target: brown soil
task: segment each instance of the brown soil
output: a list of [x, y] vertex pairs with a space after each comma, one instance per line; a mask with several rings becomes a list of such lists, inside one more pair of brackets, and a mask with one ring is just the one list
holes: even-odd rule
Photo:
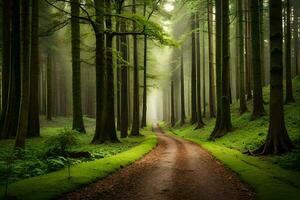
[[241, 182], [235, 173], [226, 168], [198, 145], [189, 141], [168, 136], [162, 133], [160, 129], [156, 128], [158, 139], [158, 146], [143, 158], [131, 165], [111, 175], [104, 179], [79, 189], [60, 198], [72, 200], [77, 199], [122, 200], [245, 200], [254, 199], [254, 194], [248, 186]]

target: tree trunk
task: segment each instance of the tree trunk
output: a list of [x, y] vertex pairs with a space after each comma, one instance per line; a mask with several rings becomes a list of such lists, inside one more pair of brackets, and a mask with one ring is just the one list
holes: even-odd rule
[[191, 15], [191, 23], [192, 37], [191, 35], [192, 46], [191, 67], [191, 124], [195, 124], [197, 121], [197, 114], [196, 89], [196, 55], [195, 38], [196, 34], [195, 33], [195, 27], [196, 29], [195, 22], [195, 15], [193, 12]]
[[[116, 104], [117, 112], [117, 125], [116, 129], [119, 131], [120, 131], [120, 127], [121, 109], [120, 97], [121, 99], [120, 88], [121, 85], [120, 80], [121, 82], [120, 78], [121, 74], [120, 75], [121, 62], [118, 54], [117, 60], [116, 78], [116, 85], [117, 92], [116, 90], [117, 100]], [[120, 36], [116, 36], [116, 48], [118, 53], [119, 55], [120, 54], [121, 48], [120, 40]], [[120, 31], [120, 22], [121, 21], [117, 20], [116, 25], [117, 31]]]
[[21, 14], [22, 34], [22, 52], [21, 75], [21, 91], [20, 108], [18, 128], [15, 143], [15, 147], [18, 148], [25, 148], [25, 141], [27, 134], [28, 129], [28, 125], [29, 99], [29, 61], [30, 55], [28, 49], [30, 49], [29, 36], [29, 13], [30, 9], [28, 0], [22, 0], [21, 3], [22, 6], [21, 10], [22, 16]]
[[20, 39], [20, 0], [12, 0], [12, 21], [11, 44], [11, 63], [9, 77], [9, 87], [7, 101], [7, 107], [3, 115], [3, 124], [1, 132], [1, 138], [9, 138], [15, 136], [17, 131], [17, 126], [19, 119], [20, 97], [21, 90], [20, 87], [21, 83], [20, 82], [20, 63], [21, 65], [20, 50], [21, 46]]
[[205, 71], [206, 67], [206, 61], [205, 57], [206, 59], [205, 43], [205, 37], [204, 26], [204, 22], [203, 25], [203, 40], [202, 44], [203, 52], [203, 67], [202, 65], [203, 69], [202, 69], [203, 71], [202, 75], [203, 83], [203, 88], [202, 86], [203, 90], [202, 92], [203, 94], [203, 117], [206, 117], [206, 83], [205, 85], [206, 81], [206, 69]]
[[[11, 26], [11, 12], [12, 6], [11, 8], [12, 1], [10, 0], [3, 0], [2, 11], [2, 17], [6, 20], [2, 20], [2, 46], [3, 44], [2, 51], [2, 100], [2, 116], [0, 116], [2, 118], [4, 114], [7, 107], [7, 102], [9, 86], [9, 71], [11, 63], [11, 58], [10, 53], [11, 45], [10, 40], [11, 42], [11, 30], [10, 32]], [[1, 118], [1, 124], [3, 122]]]
[[71, 12], [72, 16], [71, 21], [71, 35], [72, 41], [71, 39], [72, 53], [72, 86], [73, 108], [73, 122], [72, 129], [82, 133], [83, 133], [87, 132], [85, 130], [82, 113], [81, 87], [81, 70], [80, 49], [80, 27], [78, 15], [79, 17], [80, 15], [79, 0], [71, 0]]
[[250, 10], [250, 4], [251, 4], [250, 0], [245, 0], [246, 19], [246, 34], [245, 32], [246, 37], [245, 42], [246, 40], [246, 87], [247, 99], [248, 101], [252, 99], [251, 79], [251, 65], [252, 67], [251, 59], [250, 50], [251, 52], [251, 47], [250, 43], [251, 39], [251, 30], [250, 15], [251, 17]]
[[[141, 128], [146, 127], [146, 123], [147, 119], [146, 120], [147, 114], [147, 35], [144, 35], [144, 64], [143, 79], [144, 83], [143, 84], [143, 104], [142, 117]], [[143, 7], [144, 16], [146, 16], [146, 1], [144, 1], [144, 9]]]
[[[139, 71], [138, 52], [138, 39], [136, 35], [133, 35], [133, 58], [134, 56], [133, 65], [133, 84], [134, 82], [133, 89], [133, 119], [131, 133], [132, 136], [138, 136], [140, 135], [139, 130], [139, 116], [140, 112], [139, 111]], [[135, 3], [136, 5], [136, 0], [133, 0], [132, 13], [135, 14], [136, 12], [136, 8]], [[133, 29], [134, 31], [136, 26], [134, 22], [133, 27]]]
[[[124, 62], [122, 62], [121, 71], [121, 117], [120, 115], [121, 122], [120, 126], [121, 130], [121, 138], [126, 138], [128, 135], [128, 83], [128, 68], [126, 63]], [[127, 37], [128, 36], [123, 35], [121, 36], [120, 37], [121, 47], [121, 51], [122, 59], [125, 61], [129, 60], [128, 59]], [[126, 31], [126, 24], [125, 22], [121, 22], [121, 31]]]
[[268, 133], [265, 143], [262, 147], [254, 153], [267, 154], [278, 154], [290, 151], [292, 147], [292, 143], [287, 133], [284, 120], [283, 101], [283, 66], [282, 59], [283, 55], [282, 46], [283, 37], [282, 24], [282, 0], [270, 0], [270, 30], [271, 60], [271, 67], [270, 71], [271, 75], [270, 100], [270, 121]]
[[48, 50], [47, 61], [47, 74], [46, 72], [47, 80], [47, 99], [46, 114], [47, 120], [52, 120], [52, 61], [51, 54], [52, 53], [48, 52], [52, 50]]
[[259, 15], [260, 33], [260, 53], [261, 71], [261, 80], [262, 86], [265, 86], [266, 84], [265, 65], [265, 53], [264, 36], [264, 0], [259, 0]]
[[105, 5], [103, 0], [98, 0], [100, 1], [94, 1], [95, 8], [96, 14], [96, 21], [97, 23], [95, 27], [94, 26], [95, 31], [96, 43], [96, 50], [95, 54], [96, 58], [95, 62], [96, 64], [96, 125], [94, 137], [92, 141], [92, 143], [97, 143], [98, 139], [99, 138], [101, 133], [102, 119], [103, 105], [104, 89], [103, 84], [104, 86], [104, 71], [106, 66], [105, 62], [104, 33], [103, 35], [104, 27], [104, 13], [103, 9]]
[[186, 119], [185, 112], [185, 103], [184, 86], [184, 72], [183, 55], [183, 47], [181, 47], [181, 56], [180, 73], [180, 91], [181, 95], [180, 93], [181, 101], [181, 120], [180, 122], [181, 126], [185, 124], [185, 117]]
[[203, 127], [204, 125], [202, 118], [202, 114], [201, 109], [202, 109], [201, 102], [201, 62], [200, 55], [201, 57], [200, 50], [200, 32], [199, 30], [200, 26], [199, 17], [200, 17], [199, 13], [197, 13], [196, 18], [196, 24], [195, 28], [197, 28], [196, 34], [196, 50], [195, 54], [196, 58], [196, 75], [197, 93], [197, 124], [196, 129], [199, 129]]
[[209, 61], [209, 99], [210, 117], [212, 118], [216, 117], [215, 110], [215, 96], [214, 81], [215, 83], [213, 60], [213, 52], [212, 37], [211, 32], [212, 34], [212, 4], [211, 0], [207, 0], [208, 6], [207, 22], [208, 24], [208, 43]]
[[291, 11], [290, 0], [286, 0], [286, 8], [287, 12], [286, 19], [287, 22], [286, 27], [285, 46], [285, 56], [286, 74], [286, 94], [285, 103], [288, 103], [295, 102], [295, 100], [293, 96], [292, 77], [291, 70], [291, 24], [290, 26], [291, 18]]
[[298, 15], [296, 6], [294, 6], [294, 25], [293, 23], [294, 29], [294, 53], [295, 69], [295, 73], [297, 77], [299, 74], [299, 62], [298, 57], [299, 53], [298, 49], [299, 45], [299, 28]]
[[222, 42], [222, 83], [221, 92], [222, 96], [221, 101], [221, 118], [219, 122], [219, 125], [216, 125], [217, 129], [210, 135], [210, 139], [213, 139], [224, 136], [227, 132], [231, 131], [232, 127], [231, 123], [230, 102], [230, 94], [229, 73], [230, 72], [229, 65], [229, 23], [230, 25], [229, 16], [229, 0], [223, 0], [221, 6], [222, 8]]
[[172, 79], [171, 82], [171, 126], [174, 127], [176, 122], [175, 121], [175, 112], [174, 97], [174, 86], [173, 77], [170, 79]]
[[263, 103], [261, 76], [260, 47], [260, 31], [259, 26], [260, 28], [259, 17], [259, 0], [252, 0], [251, 7], [251, 22], [252, 26], [251, 30], [252, 40], [252, 58], [253, 68], [252, 72], [253, 82], [253, 105], [252, 120], [254, 120], [265, 114]]
[[247, 108], [245, 96], [245, 72], [244, 53], [244, 29], [243, 25], [244, 21], [243, 8], [243, 3], [239, 0], [238, 1], [238, 14], [239, 40], [239, 52], [240, 50], [239, 57], [239, 61], [240, 83], [239, 91], [240, 101], [240, 114], [242, 114], [246, 112], [247, 110]]

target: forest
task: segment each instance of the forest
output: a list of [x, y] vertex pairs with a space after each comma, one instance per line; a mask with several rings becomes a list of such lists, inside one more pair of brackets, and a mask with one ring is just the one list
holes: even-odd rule
[[300, 0], [0, 0], [0, 7], [0, 178], [0, 199], [44, 200], [48, 199], [155, 200], [295, 200], [300, 198], [300, 50]]

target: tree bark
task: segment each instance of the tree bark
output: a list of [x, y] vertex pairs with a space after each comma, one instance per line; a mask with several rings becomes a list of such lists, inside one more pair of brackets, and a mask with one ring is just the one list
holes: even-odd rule
[[[222, 16], [222, 29], [221, 27], [222, 33], [222, 70], [221, 77], [222, 75], [221, 96], [222, 94], [221, 101], [221, 118], [219, 122], [219, 125], [216, 125], [217, 129], [210, 134], [210, 139], [212, 140], [216, 138], [224, 136], [227, 133], [232, 129], [231, 121], [230, 104], [230, 99], [229, 74], [230, 71], [229, 66], [229, 13], [229, 0], [223, 0], [221, 5], [222, 9], [221, 8]], [[219, 5], [217, 4], [217, 6], [221, 6]]]
[[199, 18], [200, 16], [198, 12], [196, 15], [196, 24], [195, 28], [197, 28], [196, 35], [196, 57], [196, 81], [197, 87], [196, 85], [197, 91], [197, 124], [196, 129], [199, 129], [203, 127], [204, 125], [204, 123], [202, 119], [202, 115], [201, 108], [202, 110], [201, 101], [201, 62], [200, 55], [201, 57], [200, 50], [200, 30], [199, 32], [200, 25]]
[[245, 32], [246, 37], [245, 42], [246, 40], [246, 87], [247, 99], [248, 101], [252, 99], [252, 95], [251, 80], [251, 73], [252, 65], [250, 52], [251, 50], [251, 33], [250, 35], [251, 31], [250, 15], [251, 17], [250, 10], [250, 4], [251, 4], [250, 0], [245, 0], [246, 19], [246, 34]]
[[29, 36], [30, 31], [29, 26], [29, 15], [30, 9], [28, 0], [21, 0], [21, 10], [22, 16], [21, 14], [22, 34], [22, 51], [21, 74], [21, 89], [20, 110], [18, 124], [18, 126], [15, 143], [15, 148], [20, 148], [24, 149], [25, 147], [25, 140], [27, 135], [28, 129], [28, 123], [29, 101], [29, 61], [30, 55], [28, 49], [30, 49]]
[[186, 119], [185, 112], [185, 97], [184, 93], [185, 95], [184, 88], [184, 72], [183, 55], [183, 47], [181, 47], [181, 56], [180, 73], [180, 91], [181, 95], [180, 93], [181, 101], [181, 118], [180, 123], [182, 127], [185, 123], [185, 117]]
[[52, 120], [52, 59], [51, 55], [52, 56], [50, 52], [52, 50], [48, 50], [47, 61], [47, 71], [46, 75], [47, 89], [47, 94], [46, 99], [47, 97], [46, 104], [47, 102], [46, 111], [46, 116], [47, 120]]
[[244, 14], [243, 7], [243, 3], [239, 0], [237, 1], [238, 5], [238, 14], [239, 40], [239, 52], [240, 50], [239, 57], [239, 61], [240, 83], [239, 91], [240, 101], [240, 114], [242, 114], [246, 112], [247, 110], [247, 106], [245, 96], [245, 76], [244, 49], [244, 28], [243, 24], [244, 18], [243, 12]]
[[80, 49], [80, 29], [79, 18], [78, 18], [80, 15], [79, 0], [71, 0], [71, 12], [72, 16], [71, 21], [71, 32], [72, 60], [72, 86], [73, 108], [73, 122], [72, 129], [82, 133], [86, 133], [83, 120], [82, 110], [81, 89], [81, 70]]
[[292, 78], [291, 67], [291, 24], [290, 26], [291, 20], [291, 11], [290, 0], [286, 0], [286, 8], [287, 12], [286, 17], [287, 24], [286, 22], [286, 27], [285, 46], [285, 56], [286, 74], [286, 94], [285, 103], [290, 103], [295, 102], [295, 100], [293, 94]]
[[294, 56], [295, 68], [295, 72], [296, 76], [299, 75], [299, 62], [298, 57], [299, 53], [298, 49], [299, 45], [299, 28], [298, 15], [296, 6], [294, 4], [294, 20], [293, 24], [294, 28]]
[[192, 45], [191, 68], [191, 113], [191, 124], [195, 124], [197, 121], [197, 104], [196, 97], [197, 99], [196, 93], [197, 95], [196, 88], [196, 63], [196, 49], [195, 45], [196, 43], [195, 39], [196, 35], [195, 30], [196, 27], [195, 22], [196, 15], [193, 13], [191, 15], [191, 25], [192, 35], [191, 37]]
[[170, 79], [172, 79], [171, 82], [171, 126], [174, 127], [176, 122], [175, 121], [175, 112], [174, 97], [174, 86], [173, 77]]
[[213, 56], [213, 52], [212, 37], [211, 32], [212, 34], [212, 4], [211, 0], [207, 0], [208, 6], [207, 22], [208, 24], [208, 43], [209, 61], [209, 99], [210, 117], [212, 118], [216, 117], [215, 110], [215, 92], [214, 85], [215, 79], [214, 75]]
[[20, 86], [21, 85], [20, 80], [20, 67], [21, 63], [20, 52], [21, 48], [20, 37], [20, 0], [12, 0], [12, 21], [11, 44], [11, 63], [9, 77], [9, 83], [7, 101], [7, 107], [3, 115], [3, 124], [1, 132], [1, 138], [8, 138], [16, 136], [17, 129], [17, 125], [19, 120], [20, 96], [21, 91]]
[[278, 154], [290, 151], [292, 147], [292, 143], [287, 133], [284, 120], [283, 101], [283, 59], [282, 61], [283, 56], [282, 43], [283, 39], [282, 22], [282, 0], [270, 0], [270, 34], [271, 56], [271, 67], [270, 71], [271, 75], [270, 100], [270, 120], [268, 134], [264, 145], [254, 153], [267, 154]]
[[[141, 128], [146, 127], [147, 115], [147, 35], [144, 35], [144, 62], [143, 79], [143, 104], [142, 117]], [[143, 7], [144, 16], [146, 16], [146, 0], [144, 0], [144, 9]]]
[[265, 114], [263, 103], [263, 99], [262, 88], [261, 80], [262, 80], [261, 76], [260, 45], [260, 31], [259, 26], [260, 28], [259, 15], [259, 0], [252, 0], [251, 7], [251, 20], [252, 28], [251, 26], [252, 46], [252, 59], [253, 67], [252, 71], [253, 83], [253, 103], [252, 120], [254, 120]]

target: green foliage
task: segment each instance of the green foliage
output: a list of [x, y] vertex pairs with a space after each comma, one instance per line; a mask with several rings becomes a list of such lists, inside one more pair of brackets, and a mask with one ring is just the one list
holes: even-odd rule
[[76, 144], [78, 144], [78, 140], [76, 136], [77, 135], [80, 133], [74, 130], [68, 129], [64, 128], [66, 129], [61, 130], [60, 133], [60, 134], [52, 136], [45, 141], [45, 150], [46, 148], [45, 156], [49, 157], [50, 156], [65, 155], [67, 150], [68, 149], [72, 146]]

